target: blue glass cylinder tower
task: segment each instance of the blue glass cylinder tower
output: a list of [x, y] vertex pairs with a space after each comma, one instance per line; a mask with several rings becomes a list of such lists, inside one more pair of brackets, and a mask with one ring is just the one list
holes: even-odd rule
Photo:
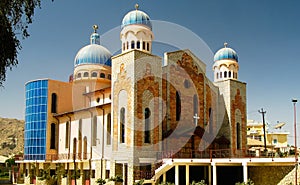
[[26, 99], [25, 122], [25, 128], [24, 151], [24, 160], [45, 160], [46, 150], [46, 137], [47, 115], [47, 111], [48, 89], [48, 80], [37, 80], [26, 83], [25, 87], [26, 93]]

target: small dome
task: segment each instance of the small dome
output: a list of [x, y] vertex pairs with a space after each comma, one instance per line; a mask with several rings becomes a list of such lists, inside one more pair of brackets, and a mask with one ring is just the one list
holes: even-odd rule
[[227, 59], [236, 60], [234, 61], [238, 62], [238, 57], [236, 52], [232, 49], [227, 47], [227, 43], [224, 43], [224, 48], [221, 49], [217, 51], [215, 55], [214, 56], [214, 61], [223, 60], [223, 59]]
[[91, 34], [90, 39], [90, 45], [88, 45], [80, 49], [75, 58], [74, 63], [75, 67], [82, 64], [99, 64], [104, 65], [111, 66], [111, 53], [104, 47], [100, 45], [100, 36], [96, 31], [98, 28], [97, 24], [93, 26], [94, 30], [94, 33]]
[[152, 30], [152, 25], [150, 19], [150, 17], [144, 12], [137, 9], [138, 7], [138, 5], [136, 5], [136, 10], [131, 11], [126, 14], [123, 19], [122, 22], [121, 28], [122, 28], [128, 25], [136, 24], [140, 24], [144, 25], [148, 27]]

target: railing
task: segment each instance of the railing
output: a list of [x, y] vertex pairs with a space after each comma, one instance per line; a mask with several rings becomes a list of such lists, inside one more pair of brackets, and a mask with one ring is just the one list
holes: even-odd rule
[[246, 149], [211, 149], [209, 150], [199, 151], [199, 150], [179, 151], [166, 151], [158, 152], [157, 155], [157, 160], [161, 160], [165, 158], [201, 158], [205, 159], [220, 158], [249, 158], [247, 157], [256, 158], [260, 158], [264, 157], [264, 158], [268, 157], [271, 158], [275, 156], [262, 153], [259, 154], [261, 155], [256, 156], [256, 154]]
[[15, 156], [15, 160], [17, 161], [28, 160], [43, 160], [47, 161], [64, 160], [86, 160], [90, 158], [90, 154], [88, 153], [75, 153], [77, 154], [69, 153], [71, 154], [66, 153], [64, 154], [55, 154], [37, 155], [29, 155], [31, 154], [25, 155], [21, 155]]

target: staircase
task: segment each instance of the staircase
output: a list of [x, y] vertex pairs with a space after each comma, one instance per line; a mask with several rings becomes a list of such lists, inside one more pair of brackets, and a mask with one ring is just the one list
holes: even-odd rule
[[[295, 181], [295, 174], [296, 166], [295, 168], [286, 175], [277, 185], [294, 185]], [[299, 168], [297, 170], [297, 184], [300, 184], [300, 166], [296, 167]]]

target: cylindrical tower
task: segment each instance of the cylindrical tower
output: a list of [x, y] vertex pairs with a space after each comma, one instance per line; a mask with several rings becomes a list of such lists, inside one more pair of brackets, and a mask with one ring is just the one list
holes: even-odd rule
[[120, 38], [122, 43], [122, 53], [136, 49], [136, 50], [140, 50], [149, 53], [153, 52], [152, 51], [152, 42], [153, 38], [152, 25], [150, 19], [150, 18], [147, 14], [142, 11], [138, 10], [138, 6], [136, 3], [135, 7], [136, 9], [129, 12], [125, 15], [122, 21], [122, 25], [121, 26], [122, 30], [120, 34]]
[[217, 51], [214, 57], [214, 63], [213, 67], [214, 73], [214, 82], [216, 82], [228, 79], [233, 79], [237, 80], [238, 78], [238, 72], [239, 68], [238, 61], [238, 57], [236, 53], [233, 49], [227, 47], [227, 43], [224, 43], [224, 48], [221, 49]]

